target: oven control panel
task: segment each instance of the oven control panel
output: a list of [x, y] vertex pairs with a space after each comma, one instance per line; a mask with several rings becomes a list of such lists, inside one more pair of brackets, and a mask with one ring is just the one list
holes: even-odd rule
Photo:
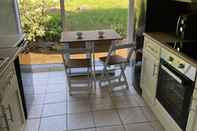
[[162, 59], [170, 65], [174, 67], [175, 69], [184, 74], [186, 75], [184, 76], [186, 76], [193, 81], [195, 81], [196, 73], [196, 68], [190, 64], [186, 62], [186, 61], [170, 52], [164, 49], [162, 49], [161, 52], [161, 59]]

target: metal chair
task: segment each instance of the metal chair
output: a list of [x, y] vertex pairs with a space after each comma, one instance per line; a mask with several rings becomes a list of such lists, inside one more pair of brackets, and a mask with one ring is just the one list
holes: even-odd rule
[[[61, 49], [62, 56], [65, 68], [66, 75], [69, 88], [69, 93], [71, 96], [73, 92], [81, 91], [85, 91], [87, 90], [89, 94], [91, 93], [92, 83], [92, 71], [91, 60], [91, 56], [92, 50], [90, 46], [87, 46], [87, 44], [82, 42], [78, 43], [65, 43], [65, 45], [63, 49]], [[85, 58], [73, 58], [72, 54], [73, 55], [77, 55], [75, 54], [80, 54], [80, 56], [83, 54], [88, 56]], [[76, 74], [76, 69], [79, 69], [80, 71], [79, 70]], [[82, 68], [84, 71], [86, 72], [82, 72]]]
[[[100, 60], [104, 65], [103, 71], [101, 77], [101, 79], [98, 86], [103, 87], [102, 83], [108, 83], [108, 84], [112, 89], [112, 87], [116, 87], [124, 85], [127, 87], [125, 88], [129, 88], [129, 87], [125, 73], [125, 68], [126, 70], [127, 65], [129, 65], [131, 56], [133, 52], [135, 49], [135, 44], [131, 43], [132, 44], [115, 44], [111, 45], [110, 49], [109, 50], [108, 55], [105, 57], [101, 57]], [[119, 55], [114, 54], [115, 51], [119, 49], [128, 49], [128, 54], [126, 58]], [[119, 70], [119, 75], [111, 75], [112, 73], [114, 74], [118, 74], [114, 71]], [[112, 82], [115, 81], [117, 82]]]

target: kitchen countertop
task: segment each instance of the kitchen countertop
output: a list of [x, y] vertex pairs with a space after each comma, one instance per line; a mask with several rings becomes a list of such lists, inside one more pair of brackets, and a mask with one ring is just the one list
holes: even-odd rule
[[13, 47], [17, 47], [21, 42], [22, 41], [24, 40], [25, 36], [24, 34], [17, 34], [15, 35], [0, 35], [0, 48], [6, 48]]
[[21, 52], [21, 48], [0, 48], [0, 57], [9, 57], [9, 60], [4, 64], [0, 66], [0, 78], [1, 78], [3, 74], [9, 66], [15, 59], [20, 52]]
[[177, 56], [178, 56], [183, 59], [187, 62], [196, 67], [197, 67], [197, 61], [180, 52], [177, 52], [177, 50], [172, 48], [168, 45], [166, 44], [169, 42], [175, 42], [179, 40], [171, 33], [161, 32], [147, 32], [143, 34], [145, 35], [144, 36], [152, 40], [163, 48], [171, 52]]

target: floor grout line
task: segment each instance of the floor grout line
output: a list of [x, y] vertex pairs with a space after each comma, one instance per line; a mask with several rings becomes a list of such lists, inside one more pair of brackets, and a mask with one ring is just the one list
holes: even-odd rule
[[[137, 98], [136, 96], [135, 98], [135, 102], [136, 101], [138, 106], [124, 107], [118, 107], [113, 103], [117, 103], [111, 99], [113, 98], [111, 97], [117, 96], [109, 92], [109, 90], [105, 90], [108, 91], [105, 96], [99, 96], [98, 99], [102, 98], [104, 99], [109, 96], [109, 97], [112, 102], [114, 106], [113, 109], [104, 109], [94, 110], [92, 101], [89, 101], [90, 107], [90, 111], [85, 112], [69, 113], [69, 109], [68, 104], [71, 102], [77, 102], [79, 101], [76, 96], [76, 99], [78, 100], [73, 99], [69, 100], [69, 96], [67, 87], [66, 82], [60, 79], [57, 83], [49, 82], [49, 80], [53, 80], [52, 79], [52, 74], [48, 74], [47, 79], [41, 79], [44, 80], [48, 80], [46, 86], [46, 88], [45, 93], [44, 93], [40, 95], [44, 95], [44, 103], [42, 104], [34, 104], [37, 105], [42, 105], [41, 116], [38, 118], [31, 118], [28, 120], [35, 119], [39, 119], [39, 126], [38, 131], [42, 130], [41, 129], [42, 119], [47, 118], [59, 116], [65, 115], [66, 119], [66, 130], [64, 131], [76, 131], [84, 129], [93, 129], [96, 131], [97, 128], [104, 127], [108, 127], [119, 126], [117, 125], [109, 125], [97, 126], [96, 123], [96, 119], [94, 113], [94, 112], [101, 111], [108, 111], [106, 110], [112, 111], [112, 110], [116, 112], [120, 121], [120, 126], [124, 129], [122, 130], [126, 131], [126, 127], [124, 126], [131, 124], [150, 123], [150, 125], [153, 129], [153, 127], [152, 123], [156, 121], [157, 120], [153, 121], [149, 120], [143, 112], [143, 114], [145, 117], [147, 121], [141, 122], [137, 122], [124, 124], [124, 122], [121, 118], [121, 116], [119, 112], [119, 110], [123, 109], [138, 108], [143, 111], [142, 109], [147, 106], [141, 106], [139, 102], [139, 101], [136, 100]], [[93, 127], [91, 127], [76, 129], [69, 130], [69, 115], [75, 114], [79, 114], [81, 113], [90, 113], [93, 120]], [[52, 94], [58, 93], [62, 93], [61, 91], [53, 92], [48, 92], [47, 90], [49, 85], [51, 85], [52, 84], [55, 88], [55, 85], [59, 84], [64, 85], [65, 91], [65, 97], [66, 99], [62, 101], [45, 103], [47, 95]], [[57, 104], [60, 103], [65, 103], [66, 107], [66, 113], [64, 114], [51, 115], [47, 116], [43, 116], [45, 105], [53, 104]], [[132, 96], [137, 94], [130, 94], [128, 95], [123, 92], [124, 93], [119, 96]], [[87, 98], [88, 101], [90, 98], [94, 98], [95, 97], [91, 95], [91, 96]], [[36, 77], [37, 81], [39, 79], [40, 81], [39, 75], [38, 73], [38, 76]], [[96, 99], [97, 97], [96, 92], [95, 94], [94, 93]], [[127, 90], [131, 92], [131, 89], [130, 88]], [[65, 76], [65, 74], [63, 75], [60, 73], [64, 78]], [[87, 100], [85, 99], [84, 99], [85, 102]], [[99, 104], [94, 104], [97, 105], [101, 105]], [[118, 93], [117, 98], [119, 95]], [[83, 94], [82, 97], [84, 96]], [[42, 76], [41, 78], [43, 78]], [[43, 82], [39, 82], [41, 83]], [[42, 85], [44, 84], [40, 84]], [[59, 76], [58, 77], [59, 79]], [[80, 100], [80, 97], [79, 98]]]

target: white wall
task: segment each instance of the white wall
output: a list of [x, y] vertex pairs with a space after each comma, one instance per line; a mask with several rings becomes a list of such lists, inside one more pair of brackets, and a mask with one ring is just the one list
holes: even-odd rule
[[16, 18], [17, 18], [15, 14], [16, 14], [15, 11], [15, 3], [14, 5], [15, 0], [0, 0], [0, 35], [3, 34], [14, 34], [18, 33], [19, 30], [18, 29], [17, 21]]

